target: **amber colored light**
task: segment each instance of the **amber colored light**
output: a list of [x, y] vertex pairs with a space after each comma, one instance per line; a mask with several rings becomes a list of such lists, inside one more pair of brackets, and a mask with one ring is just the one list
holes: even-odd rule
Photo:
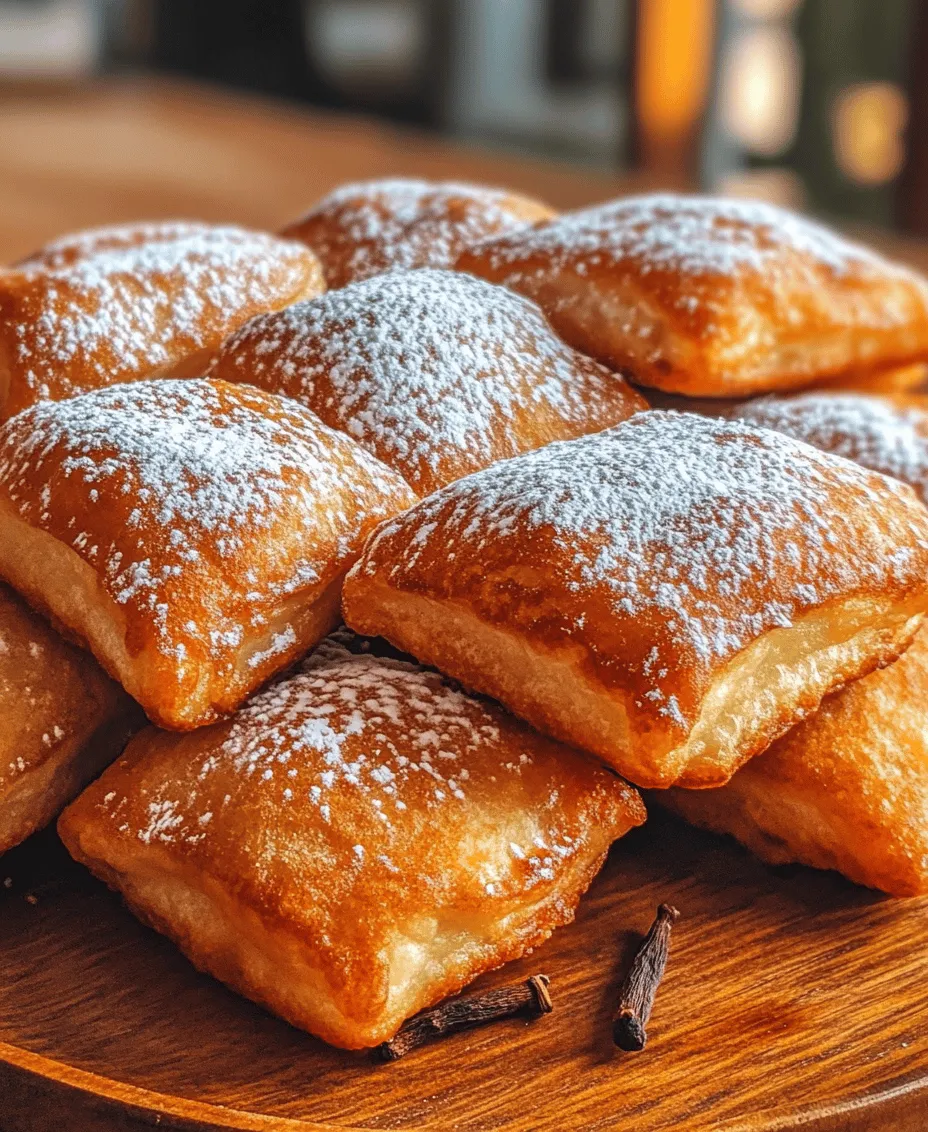
[[860, 184], [877, 185], [893, 180], [901, 170], [905, 156], [904, 133], [908, 117], [908, 101], [902, 89], [894, 83], [883, 81], [854, 84], [845, 88], [835, 99], [832, 121], [836, 162], [847, 177]]
[[714, 27], [714, 0], [639, 0], [638, 11], [636, 98], [640, 131], [644, 142], [668, 143], [686, 137], [696, 126], [705, 106], [709, 89]]

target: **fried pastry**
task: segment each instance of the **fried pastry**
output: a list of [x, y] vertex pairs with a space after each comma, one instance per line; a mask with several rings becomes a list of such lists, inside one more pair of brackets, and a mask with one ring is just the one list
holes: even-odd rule
[[556, 329], [572, 346], [632, 375], [635, 381], [667, 391], [702, 397], [738, 396], [807, 385], [852, 369], [888, 368], [928, 359], [928, 283], [913, 272], [811, 221], [771, 205], [741, 200], [660, 194], [622, 199], [492, 238], [460, 255], [457, 267], [519, 290], [539, 303]]
[[922, 627], [910, 648], [890, 667], [870, 675], [826, 699], [818, 711], [737, 772], [726, 786], [718, 790], [671, 790], [653, 797], [701, 828], [731, 834], [762, 859], [773, 864], [793, 862], [839, 871], [855, 882], [901, 897], [928, 893], [928, 628]]
[[0, 420], [41, 399], [60, 400], [90, 389], [149, 378], [200, 375], [223, 340], [253, 315], [319, 294], [324, 288], [320, 266], [312, 253], [300, 244], [240, 228], [194, 223], [157, 223], [92, 230], [60, 239], [0, 274]]
[[795, 437], [825, 451], [834, 453], [911, 485], [923, 501], [928, 503], [928, 409], [880, 397], [861, 394], [815, 392], [788, 398], [766, 398], [749, 402], [734, 411], [738, 417], [753, 424]]
[[85, 644], [161, 726], [183, 729], [199, 726], [235, 709], [249, 693], [316, 643], [337, 623], [341, 579], [376, 523], [415, 500], [404, 481], [342, 434], [329, 429], [300, 405], [253, 388], [201, 380], [116, 385], [62, 402], [39, 402], [0, 427], [0, 575], [80, 644]]
[[[887, 371], [869, 372], [850, 371], [810, 387], [815, 391], [830, 394], [857, 393], [886, 399], [901, 405], [918, 405], [926, 400], [921, 391], [926, 378], [926, 366], [912, 365]], [[764, 402], [765, 398], [750, 397], [728, 398], [697, 398], [667, 393], [653, 387], [642, 391], [649, 407], [656, 409], [673, 409], [717, 417], [741, 417], [740, 407]], [[750, 409], [742, 419], [751, 420]], [[776, 400], [775, 395], [771, 395], [770, 400]], [[762, 427], [770, 427], [761, 422]]]
[[70, 852], [120, 893], [142, 919], [174, 940], [196, 965], [298, 1026], [344, 1048], [368, 1047], [392, 1036], [405, 1017], [457, 990], [478, 974], [521, 955], [573, 918], [575, 905], [599, 868], [611, 842], [645, 819], [637, 792], [581, 754], [541, 737], [489, 702], [473, 699], [430, 671], [406, 661], [353, 652], [335, 640], [327, 641], [299, 672], [258, 694], [230, 720], [184, 736], [147, 729], [131, 743], [124, 756], [63, 814], [58, 828]]
[[[928, 628], [921, 629], [910, 649], [894, 664], [827, 698], [818, 711], [739, 771], [723, 789], [710, 791], [672, 790], [654, 797], [698, 826], [733, 835], [764, 860], [777, 864], [792, 861], [837, 870], [855, 881], [902, 897], [928, 891]], [[924, 501], [928, 498], [928, 411], [872, 396], [823, 392], [753, 401], [736, 410], [742, 419], [789, 435], [910, 484]]]
[[850, 391], [884, 396], [892, 398], [901, 398], [923, 394], [928, 378], [928, 367], [922, 363], [876, 370], [851, 370], [817, 383], [815, 387], [832, 392], [841, 392]]
[[320, 258], [328, 288], [337, 288], [388, 270], [426, 267], [449, 268], [466, 248], [484, 239], [553, 217], [556, 212], [537, 201], [508, 191], [468, 184], [395, 178], [346, 184], [322, 199], [303, 217], [286, 227], [281, 233], [285, 238], [302, 241]]
[[332, 427], [344, 431], [397, 472], [421, 495], [497, 461], [560, 439], [568, 439], [616, 424], [647, 405], [619, 376], [564, 344], [552, 331], [537, 306], [520, 295], [459, 272], [426, 269], [382, 274], [282, 311], [254, 318], [225, 344], [211, 370], [212, 377], [247, 383], [297, 399]]
[[6, 587], [0, 585], [0, 820], [0, 854], [51, 822], [66, 803], [120, 753], [140, 713], [126, 694], [104, 674], [89, 654], [66, 643]]
[[599, 434], [557, 444], [505, 461], [444, 488], [379, 528], [346, 580], [342, 598], [346, 622], [360, 632], [382, 636], [477, 691], [492, 695], [540, 729], [597, 754], [641, 786], [717, 786], [841, 685], [895, 659], [910, 642], [928, 605], [928, 513], [908, 487], [773, 432], [689, 414], [648, 411]]

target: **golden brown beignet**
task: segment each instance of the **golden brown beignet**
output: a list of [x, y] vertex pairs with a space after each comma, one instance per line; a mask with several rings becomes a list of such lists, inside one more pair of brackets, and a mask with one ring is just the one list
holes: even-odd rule
[[928, 377], [928, 367], [922, 363], [876, 370], [851, 370], [817, 383], [814, 388], [832, 392], [853, 391], [896, 398], [919, 394], [924, 391]]
[[861, 394], [816, 392], [789, 398], [767, 398], [749, 402], [735, 410], [735, 415], [746, 421], [802, 440], [821, 450], [831, 452], [911, 485], [924, 502], [928, 502], [928, 413], [925, 409], [879, 397]]
[[600, 755], [640, 786], [718, 785], [842, 684], [893, 660], [909, 644], [928, 604], [928, 513], [910, 488], [770, 431], [689, 414], [647, 411], [603, 433], [557, 444], [505, 461], [443, 489], [378, 529], [345, 582], [342, 605], [347, 622], [360, 632], [380, 635], [480, 692], [491, 694], [544, 731]]
[[427, 267], [450, 268], [465, 249], [483, 239], [553, 217], [557, 213], [542, 203], [509, 191], [462, 183], [396, 178], [345, 184], [318, 202], [306, 215], [283, 229], [281, 236], [305, 243], [320, 259], [328, 287], [333, 289], [389, 270]]
[[0, 420], [40, 399], [60, 400], [89, 389], [150, 378], [200, 375], [225, 337], [258, 312], [277, 309], [325, 290], [320, 266], [312, 253], [298, 243], [236, 227], [191, 223], [155, 223], [92, 230], [56, 241], [0, 275]]
[[458, 267], [519, 290], [539, 303], [556, 329], [572, 346], [632, 375], [635, 381], [671, 392], [708, 397], [737, 396], [809, 384], [853, 368], [890, 367], [928, 359], [928, 284], [917, 274], [805, 218], [760, 202], [667, 194], [622, 199], [493, 238], [459, 256]]
[[86, 784], [118, 755], [141, 714], [131, 699], [105, 675], [90, 655], [66, 643], [5, 586], [0, 585], [0, 854], [52, 821], [65, 804], [73, 799]]
[[95, 655], [160, 725], [182, 729], [197, 727], [235, 709], [249, 693], [316, 643], [337, 623], [341, 579], [376, 523], [415, 500], [404, 481], [342, 434], [331, 430], [300, 405], [253, 388], [200, 379], [115, 386], [61, 402], [39, 402], [0, 427], [0, 575]]
[[255, 385], [297, 399], [332, 427], [345, 432], [403, 476], [420, 496], [497, 461], [560, 439], [569, 439], [619, 423], [647, 405], [617, 374], [569, 348], [554, 334], [538, 308], [520, 295], [462, 273], [424, 269], [382, 274], [290, 308], [254, 318], [225, 344], [212, 367], [211, 376]]
[[299, 672], [258, 694], [229, 721], [182, 737], [149, 729], [134, 739], [123, 758], [65, 812], [58, 828], [71, 853], [122, 894], [139, 917], [175, 940], [195, 964], [291, 1022], [337, 1045], [357, 1049], [389, 1038], [407, 1017], [548, 938], [554, 928], [572, 920], [577, 901], [598, 870], [611, 842], [645, 819], [637, 792], [584, 756], [538, 735], [491, 703], [468, 697], [438, 675], [409, 662], [352, 652], [330, 639]]
[[817, 712], [739, 770], [724, 788], [717, 790], [671, 790], [653, 797], [696, 825], [734, 836], [762, 859], [774, 864], [798, 862], [820, 868], [836, 869], [854, 881], [902, 897], [928, 892], [928, 628], [921, 628], [911, 647], [890, 667], [870, 675], [826, 699]]
[[[858, 393], [885, 398], [902, 405], [917, 405], [923, 401], [928, 402], [921, 392], [928, 372], [923, 364], [873, 372], [850, 371], [816, 384], [811, 389], [829, 394]], [[698, 398], [669, 393], [653, 388], [648, 388], [641, 391], [650, 408], [671, 409], [715, 417], [738, 417], [740, 407], [762, 400], [755, 397], [721, 398]], [[744, 419], [751, 419], [749, 414]]]

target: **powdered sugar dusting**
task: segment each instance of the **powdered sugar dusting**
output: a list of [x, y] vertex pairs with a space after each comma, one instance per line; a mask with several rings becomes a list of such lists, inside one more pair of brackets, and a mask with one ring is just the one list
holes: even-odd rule
[[510, 192], [458, 182], [437, 183], [414, 179], [396, 178], [346, 184], [327, 196], [300, 221], [288, 229], [288, 234], [305, 239], [321, 258], [331, 286], [341, 286], [394, 268], [451, 267], [462, 250], [491, 235], [526, 225], [526, 219], [514, 210]]
[[[156, 633], [156, 648], [182, 662], [189, 644], [197, 641], [210, 656], [232, 655], [244, 632], [262, 624], [273, 604], [332, 575], [357, 549], [361, 526], [390, 514], [410, 498], [401, 480], [340, 433], [330, 430], [299, 405], [247, 387], [198, 380], [140, 383], [98, 390], [64, 402], [39, 402], [0, 428], [0, 489], [22, 518], [62, 539], [94, 567], [113, 601], [141, 612]], [[208, 605], [215, 620], [188, 620], [191, 593]], [[285, 629], [265, 650], [270, 657], [293, 643]], [[345, 514], [351, 491], [359, 495], [352, 514]], [[225, 608], [223, 593], [246, 596]]]
[[928, 503], [928, 414], [923, 409], [898, 405], [879, 397], [860, 394], [823, 392], [806, 394], [791, 398], [767, 398], [747, 403], [734, 410], [736, 416], [748, 422], [786, 434], [847, 458], [875, 471], [892, 476], [912, 486], [924, 501]]
[[[671, 276], [675, 282], [673, 293], [665, 290], [661, 299], [685, 316], [700, 313], [711, 316], [728, 301], [728, 290], [719, 283], [749, 274], [775, 295], [784, 276], [794, 288], [799, 275], [811, 289], [821, 282], [824, 273], [838, 279], [858, 271], [870, 276], [891, 270], [916, 282], [918, 277], [818, 223], [771, 204], [755, 201], [662, 193], [622, 199], [564, 215], [548, 223], [490, 242], [476, 253], [485, 255], [496, 277], [513, 284], [569, 270], [581, 276], [610, 267], [626, 270], [645, 281], [650, 274]], [[850, 300], [840, 309], [829, 310], [832, 318], [852, 324], [859, 315]], [[910, 312], [897, 313], [889, 302], [882, 316], [889, 325]], [[782, 316], [788, 320], [796, 314], [786, 308]], [[729, 317], [738, 315], [724, 307]]]
[[228, 341], [213, 370], [221, 377], [247, 381], [294, 396], [402, 473], [421, 495], [465, 473], [549, 440], [575, 435], [617, 423], [640, 404], [618, 376], [567, 347], [553, 332], [535, 304], [513, 292], [461, 273], [425, 269], [384, 274], [275, 313], [256, 317]]
[[[484, 615], [505, 619], [524, 606], [527, 617], [603, 648], [602, 663], [637, 669], [642, 692], [669, 720], [681, 720], [687, 708], [672, 699], [682, 656], [706, 674], [769, 629], [792, 624], [795, 617], [838, 597], [920, 584], [928, 547], [928, 519], [907, 488], [786, 437], [743, 424], [671, 412], [647, 412], [599, 435], [557, 444], [500, 463], [449, 486], [379, 528], [354, 570], [397, 586], [429, 591], [429, 578], [437, 576], [442, 596], [453, 600], [459, 584], [470, 599], [501, 590], [500, 604]], [[533, 578], [523, 599], [516, 587], [524, 569]]]
[[[224, 824], [242, 822], [242, 807], [264, 806], [273, 835], [248, 830], [265, 848], [248, 865], [259, 873], [298, 858], [317, 901], [358, 873], [400, 876], [406, 884], [423, 883], [435, 897], [445, 880], [424, 863], [433, 854], [445, 859], [466, 888], [508, 900], [514, 891], [553, 881], [562, 868], [585, 849], [587, 818], [602, 807], [600, 820], [613, 821], [638, 805], [630, 789], [589, 760], [546, 741], [490, 703], [469, 696], [439, 674], [409, 661], [370, 652], [369, 643], [343, 631], [324, 641], [296, 673], [259, 693], [232, 719], [206, 758], [183, 769], [181, 786], [172, 773], [140, 778], [145, 819], [134, 835], [145, 843], [197, 846], [213, 836], [221, 839]], [[138, 800], [119, 790], [101, 800], [115, 820]], [[509, 839], [495, 831], [505, 821]]]
[[216, 347], [226, 335], [253, 314], [303, 295], [317, 268], [299, 245], [237, 227], [186, 223], [165, 223], [93, 230], [57, 241], [6, 273], [0, 286], [10, 299], [6, 319], [14, 372], [35, 398], [62, 398], [85, 389], [167, 372], [187, 355]]

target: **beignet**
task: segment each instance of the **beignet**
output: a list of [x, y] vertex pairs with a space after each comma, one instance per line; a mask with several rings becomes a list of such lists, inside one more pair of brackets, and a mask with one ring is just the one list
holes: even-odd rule
[[466, 248], [486, 238], [556, 216], [547, 205], [509, 191], [456, 182], [432, 182], [416, 179], [394, 178], [345, 184], [322, 199], [305, 215], [282, 230], [281, 236], [305, 243], [321, 260], [327, 285], [333, 289], [392, 269], [449, 268]]
[[211, 376], [251, 384], [297, 399], [332, 427], [342, 430], [399, 473], [420, 496], [496, 461], [559, 439], [567, 439], [619, 423], [647, 404], [617, 374], [569, 348], [553, 333], [537, 306], [521, 296], [462, 273], [426, 269], [383, 274], [250, 321], [225, 344], [212, 367]]
[[183, 736], [147, 729], [131, 743], [124, 756], [63, 814], [58, 829], [70, 852], [120, 893], [142, 919], [174, 940], [195, 964], [294, 1024], [344, 1048], [369, 1046], [391, 1037], [406, 1017], [462, 987], [478, 974], [521, 955], [572, 919], [577, 901], [598, 870], [611, 842], [645, 819], [637, 792], [586, 757], [540, 736], [489, 702], [470, 698], [435, 673], [405, 661], [355, 653], [331, 639], [294, 675], [267, 688], [226, 722]]
[[767, 398], [749, 402], [734, 411], [742, 420], [792, 436], [825, 451], [832, 452], [911, 485], [923, 501], [928, 503], [928, 412], [923, 408], [865, 394], [816, 392], [789, 398]]
[[557, 331], [574, 347], [630, 374], [639, 383], [693, 396], [737, 396], [809, 384], [853, 368], [890, 367], [928, 359], [928, 284], [917, 274], [805, 218], [761, 202], [668, 194], [625, 198], [490, 239], [460, 255], [457, 267], [514, 288], [538, 301]]
[[54, 242], [0, 274], [0, 420], [41, 399], [61, 400], [88, 389], [150, 378], [200, 375], [223, 339], [255, 314], [319, 294], [325, 288], [318, 260], [303, 246], [271, 235], [230, 226], [166, 222], [89, 230]]
[[337, 623], [341, 579], [376, 523], [415, 500], [404, 481], [341, 433], [331, 430], [300, 405], [253, 388], [200, 379], [115, 386], [65, 401], [37, 403], [0, 427], [0, 575], [79, 643], [85, 644], [159, 725], [182, 729], [197, 727], [235, 709], [249, 693], [316, 643]]
[[119, 754], [140, 714], [129, 697], [105, 675], [90, 655], [66, 643], [6, 587], [0, 584], [0, 853], [5, 852], [54, 819], [63, 806]]
[[346, 580], [342, 598], [346, 621], [358, 631], [380, 636], [504, 704], [553, 736], [596, 753], [640, 786], [719, 785], [840, 685], [896, 658], [911, 640], [928, 604], [928, 513], [910, 488], [773, 432], [689, 414], [646, 411], [601, 434], [555, 444], [495, 465], [445, 488], [378, 528]]
[[928, 645], [928, 628], [921, 628], [911, 647], [890, 667], [870, 675], [826, 699], [818, 711], [742, 768], [722, 790], [671, 790], [653, 797], [695, 824], [717, 832], [731, 834], [762, 859], [773, 864], [798, 862], [820, 868], [836, 869], [854, 881], [900, 897], [928, 893]]
[[[899, 405], [918, 405], [926, 400], [921, 392], [926, 376], [926, 366], [912, 365], [903, 368], [872, 372], [849, 371], [837, 377], [830, 378], [812, 387], [813, 391], [831, 395], [840, 394], [860, 394], [885, 399]], [[650, 408], [658, 409], [673, 409], [716, 417], [739, 417], [752, 422], [751, 410], [742, 415], [740, 411], [742, 406], [765, 403], [768, 399], [776, 403], [786, 399], [771, 395], [767, 398], [746, 397], [732, 398], [697, 398], [663, 392], [655, 388], [641, 390]], [[761, 421], [756, 421], [763, 427], [772, 427]], [[805, 394], [790, 394], [789, 397], [801, 397]]]

